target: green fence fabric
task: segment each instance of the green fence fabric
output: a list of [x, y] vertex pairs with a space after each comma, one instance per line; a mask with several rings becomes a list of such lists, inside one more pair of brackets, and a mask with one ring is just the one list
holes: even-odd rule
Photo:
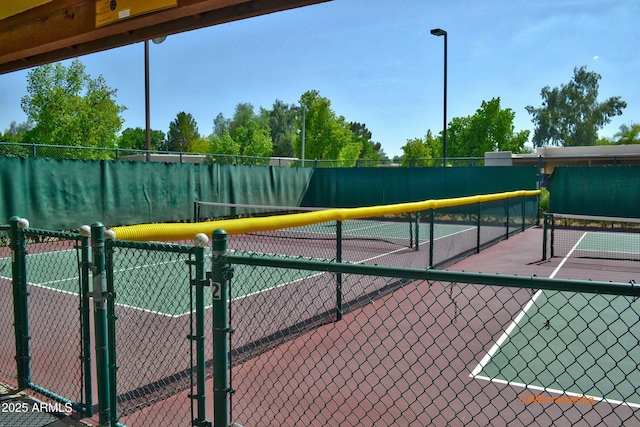
[[399, 203], [431, 199], [450, 198], [522, 190], [536, 189], [536, 169], [532, 167], [476, 167], [472, 168], [352, 168], [316, 169], [302, 204], [306, 206], [335, 207], [352, 207]]
[[79, 227], [88, 218], [94, 218], [110, 225], [157, 221], [159, 216], [174, 220], [188, 219], [195, 189], [195, 169], [188, 165], [175, 163], [155, 164], [123, 162], [77, 161], [46, 159], [1, 158], [0, 163], [0, 180], [3, 188], [0, 207], [3, 217], [18, 215], [29, 219], [31, 226], [36, 228], [73, 229]]
[[29, 219], [32, 227], [47, 229], [75, 229], [90, 219], [100, 221], [108, 227], [144, 223], [181, 221], [192, 220], [194, 200], [254, 204], [292, 206], [347, 207], [367, 206], [466, 196], [536, 188], [536, 169], [532, 167], [416, 168], [353, 168], [317, 169], [292, 167], [116, 161], [81, 161], [40, 158], [0, 158], [0, 218], [7, 219], [15, 215]]
[[191, 220], [193, 213], [193, 202], [197, 200], [276, 204], [285, 205], [298, 204], [307, 188], [312, 169], [255, 166], [237, 166], [233, 165], [111, 161], [81, 161], [38, 158], [0, 158], [0, 218], [9, 218], [15, 215], [30, 219], [31, 227], [47, 229], [76, 229], [90, 219], [100, 221], [107, 226]]
[[550, 211], [556, 213], [563, 213], [636, 218], [640, 217], [640, 167], [634, 166], [619, 166], [615, 167], [599, 166], [589, 166], [587, 167], [556, 167], [551, 177], [549, 185], [550, 199]]
[[192, 200], [221, 202], [266, 205], [299, 206], [306, 191], [314, 169], [304, 168], [276, 167], [241, 165], [214, 164], [208, 165], [195, 165], [198, 172], [198, 180], [197, 197]]

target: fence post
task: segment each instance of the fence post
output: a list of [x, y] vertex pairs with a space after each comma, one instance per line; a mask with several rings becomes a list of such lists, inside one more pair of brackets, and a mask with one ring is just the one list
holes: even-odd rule
[[93, 298], [94, 304], [94, 318], [95, 340], [96, 363], [99, 423], [100, 426], [110, 426], [111, 411], [110, 406], [111, 388], [109, 370], [109, 351], [106, 302], [108, 298], [107, 287], [106, 289], [104, 234], [105, 228], [102, 223], [96, 222], [91, 225], [91, 235], [93, 259], [93, 288], [90, 294]]
[[434, 264], [434, 247], [435, 235], [434, 237], [435, 231], [435, 209], [432, 208], [430, 211], [430, 221], [429, 228], [430, 226], [429, 239], [429, 268], [433, 268]]
[[83, 409], [84, 415], [89, 417], [93, 415], [92, 394], [91, 357], [90, 322], [89, 273], [89, 267], [90, 263], [89, 254], [89, 240], [90, 234], [81, 234], [80, 240], [81, 262], [81, 269], [82, 273], [81, 280], [81, 316], [82, 344], [83, 348], [82, 353], [82, 362], [84, 371], [85, 393], [85, 405]]
[[194, 250], [195, 254], [195, 277], [190, 285], [195, 287], [195, 294], [196, 306], [195, 310], [196, 322], [196, 329], [195, 336], [189, 336], [189, 339], [194, 340], [196, 344], [196, 394], [190, 397], [196, 400], [197, 412], [197, 418], [193, 420], [192, 425], [200, 427], [210, 427], [211, 423], [206, 420], [206, 395], [205, 388], [206, 378], [205, 335], [205, 314], [204, 289], [208, 284], [205, 271], [205, 249], [208, 244], [209, 239], [205, 234], [199, 233], [194, 240], [195, 246]]
[[507, 240], [509, 239], [509, 235], [510, 217], [510, 198], [507, 197], [505, 200], [506, 200], [505, 204], [506, 224], [506, 234], [505, 239]]
[[108, 363], [108, 369], [110, 392], [109, 404], [111, 425], [118, 425], [119, 417], [117, 403], [117, 374], [116, 345], [116, 323], [117, 317], [115, 313], [115, 298], [114, 269], [113, 254], [114, 256], [113, 241], [113, 235], [108, 235], [105, 231], [105, 263], [106, 285], [106, 292], [109, 297], [106, 304], [107, 322]]
[[213, 360], [213, 391], [214, 427], [229, 427], [229, 413], [230, 403], [229, 394], [231, 390], [229, 382], [229, 359], [227, 334], [231, 332], [229, 325], [228, 312], [228, 282], [231, 277], [232, 271], [229, 264], [221, 258], [227, 251], [227, 234], [224, 230], [216, 229], [212, 235], [212, 268], [211, 279], [213, 315], [213, 347], [214, 351]]
[[523, 194], [522, 198], [521, 217], [521, 232], [524, 232], [525, 230], [526, 223], [525, 222], [526, 214], [526, 210], [527, 196]]
[[28, 314], [28, 298], [26, 260], [26, 240], [22, 230], [29, 227], [28, 220], [15, 216], [10, 219], [10, 227], [12, 259], [13, 294], [14, 316], [14, 328], [15, 334], [16, 360], [18, 387], [20, 389], [24, 389], [28, 387], [31, 381], [30, 368], [30, 360]]
[[481, 237], [481, 219], [482, 209], [481, 204], [479, 201], [477, 204], [477, 233], [476, 240], [477, 238], [476, 245], [476, 253], [480, 253]]
[[[343, 278], [341, 272], [336, 272], [336, 321], [342, 320], [343, 316], [342, 300], [343, 298]], [[343, 255], [342, 249], [343, 235], [342, 221], [336, 221], [336, 260], [338, 263], [342, 263]]]
[[543, 224], [543, 239], [542, 260], [546, 260], [547, 258], [547, 236], [548, 226], [547, 219], [548, 217], [546, 213], [542, 216], [544, 217]]
[[[420, 213], [422, 212], [415, 212], [415, 251], [419, 251], [419, 239], [420, 235], [419, 233], [420, 217]], [[412, 215], [410, 212], [410, 220]]]

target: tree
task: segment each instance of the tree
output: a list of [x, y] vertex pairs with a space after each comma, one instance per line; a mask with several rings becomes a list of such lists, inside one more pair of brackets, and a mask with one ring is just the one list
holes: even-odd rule
[[5, 129], [4, 133], [0, 137], [0, 141], [9, 142], [22, 142], [27, 132], [33, 129], [33, 124], [28, 121], [19, 124], [15, 121], [11, 121], [9, 129]]
[[231, 137], [227, 129], [220, 138], [216, 135], [210, 135], [211, 147], [211, 153], [225, 155], [221, 157], [216, 158], [217, 163], [231, 163], [230, 159], [224, 156], [231, 155], [240, 155], [240, 147]]
[[[211, 144], [212, 154], [239, 155], [253, 157], [270, 157], [273, 152], [273, 146], [271, 138], [271, 131], [268, 124], [268, 115], [263, 113], [259, 116], [254, 113], [253, 105], [246, 103], [239, 103], [236, 107], [233, 118], [230, 120], [225, 119], [221, 112], [214, 120], [214, 129], [213, 134], [208, 138]], [[258, 163], [255, 159], [245, 161], [251, 163]]]
[[447, 127], [447, 149], [449, 157], [483, 157], [485, 152], [498, 151], [510, 151], [518, 154], [525, 150], [524, 146], [529, 136], [529, 130], [516, 132], [513, 123], [516, 114], [510, 109], [501, 109], [499, 96], [488, 102], [484, 101], [474, 115], [461, 118], [454, 118]]
[[636, 123], [635, 124], [625, 125], [620, 125], [619, 132], [614, 135], [616, 145], [631, 144], [640, 144], [640, 124]]
[[233, 117], [229, 123], [229, 132], [232, 138], [236, 139], [237, 131], [238, 129], [244, 126], [251, 121], [255, 119], [254, 108], [252, 104], [248, 103], [238, 103], [236, 107]]
[[572, 81], [558, 88], [551, 89], [547, 86], [542, 89], [541, 94], [544, 102], [539, 109], [527, 105], [526, 110], [533, 116], [532, 121], [536, 126], [533, 139], [534, 146], [539, 147], [548, 144], [560, 146], [589, 146], [597, 144], [597, 131], [610, 122], [611, 118], [621, 114], [627, 104], [618, 97], [612, 97], [601, 103], [597, 103], [600, 75], [594, 72], [588, 72], [585, 66], [578, 68], [574, 68], [574, 76]]
[[372, 141], [372, 133], [367, 129], [366, 124], [363, 124], [355, 122], [350, 122], [349, 127], [353, 135], [352, 137], [354, 142], [361, 145], [361, 150], [358, 159], [370, 160], [373, 162], [368, 162], [367, 165], [372, 166], [378, 164], [380, 160], [387, 158], [382, 149], [381, 143]]
[[399, 160], [400, 165], [406, 167], [412, 166], [414, 167], [423, 166], [432, 166], [441, 165], [442, 161], [430, 160], [432, 159], [442, 157], [442, 144], [440, 139], [434, 138], [430, 130], [429, 130], [424, 140], [419, 138], [415, 138], [407, 141], [407, 143], [402, 147], [403, 153]]
[[190, 152], [195, 153], [204, 154], [208, 153], [212, 153], [212, 145], [210, 139], [200, 137], [191, 141]]
[[[33, 125], [28, 121], [19, 124], [13, 120], [10, 124], [9, 129], [5, 129], [4, 133], [0, 135], [0, 142], [5, 142], [18, 143], [23, 142], [28, 131], [32, 130]], [[26, 146], [0, 144], [0, 156], [6, 157], [25, 156], [30, 156], [32, 150]]]
[[[255, 120], [252, 120], [236, 129], [236, 137], [233, 139], [240, 145], [240, 152], [243, 156], [258, 157], [270, 157], [273, 151], [273, 147], [270, 135], [270, 130], [268, 126], [261, 126], [259, 122]], [[254, 159], [249, 159], [247, 163], [256, 163]]]
[[[116, 104], [115, 98], [117, 91], [108, 87], [102, 75], [93, 80], [85, 71], [84, 65], [76, 59], [67, 67], [60, 63], [43, 65], [30, 71], [27, 76], [27, 95], [22, 98], [21, 105], [29, 120], [35, 125], [26, 135], [26, 139], [31, 142], [63, 146], [112, 148], [116, 146], [117, 134], [122, 126], [123, 120], [120, 115], [126, 108]], [[108, 158], [113, 153], [96, 151], [61, 150], [58, 157], [71, 158]]]
[[[353, 166], [361, 151], [362, 145], [352, 139], [353, 134], [346, 123], [344, 117], [336, 115], [330, 107], [330, 101], [326, 98], [320, 96], [318, 91], [307, 91], [301, 97], [300, 102], [306, 110], [305, 117], [305, 159], [338, 160], [341, 166]], [[302, 139], [300, 134], [296, 141], [294, 149], [298, 157], [302, 157]], [[300, 130], [302, 116], [300, 120]]]
[[[139, 127], [135, 128], [128, 128], [123, 131], [117, 143], [119, 149], [146, 150], [146, 130]], [[163, 150], [165, 147], [165, 136], [164, 132], [157, 130], [150, 130], [150, 140], [151, 150]]]
[[169, 151], [187, 152], [191, 151], [192, 144], [196, 141], [200, 139], [196, 122], [192, 115], [181, 111], [174, 120], [169, 124], [169, 131], [167, 135], [167, 143]]
[[224, 132], [229, 132], [230, 126], [230, 121], [224, 118], [224, 115], [221, 113], [219, 113], [214, 120], [213, 136], [220, 138], [226, 133]]
[[280, 157], [292, 157], [295, 155], [294, 150], [294, 142], [296, 138], [297, 129], [296, 124], [296, 118], [301, 109], [293, 105], [289, 105], [280, 100], [276, 100], [273, 106], [272, 110], [268, 110], [262, 109], [261, 115], [266, 118], [269, 127], [271, 131], [271, 137], [273, 148], [273, 155]]

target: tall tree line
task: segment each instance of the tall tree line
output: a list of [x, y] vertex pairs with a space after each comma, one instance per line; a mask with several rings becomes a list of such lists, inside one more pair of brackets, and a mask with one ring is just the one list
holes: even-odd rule
[[[336, 161], [340, 166], [351, 166], [361, 159], [369, 160], [371, 165], [387, 158], [380, 142], [375, 141], [366, 124], [348, 120], [333, 110], [330, 100], [314, 89], [302, 94], [295, 105], [276, 99], [270, 108], [256, 108], [248, 102], [238, 103], [231, 118], [220, 113], [213, 119], [211, 134], [200, 134], [195, 120], [189, 112], [181, 111], [169, 124], [167, 132], [151, 130], [150, 142], [152, 150], [190, 152], [223, 155], [259, 157], [277, 156]], [[146, 150], [146, 131], [140, 127], [121, 129], [123, 122], [121, 115], [127, 107], [116, 103], [117, 90], [109, 87], [103, 77], [93, 78], [86, 73], [83, 63], [76, 59], [67, 67], [59, 63], [34, 68], [27, 74], [27, 94], [21, 99], [21, 106], [27, 115], [27, 121], [23, 123], [12, 122], [0, 137], [1, 141], [37, 143], [67, 147], [57, 153], [58, 158], [109, 158], [109, 151], [86, 151], [72, 149], [78, 147]], [[600, 75], [583, 67], [575, 67], [572, 81], [553, 89], [546, 87], [541, 90], [542, 103], [540, 107], [526, 106], [535, 126], [532, 140], [533, 146], [554, 145], [562, 146], [640, 143], [640, 124], [632, 123], [620, 127], [620, 131], [611, 139], [598, 138], [597, 132], [615, 116], [621, 114], [627, 104], [619, 97], [611, 97], [602, 102], [598, 101]], [[518, 153], [525, 152], [530, 132], [514, 130], [515, 111], [500, 105], [500, 97], [483, 102], [473, 115], [453, 118], [447, 125], [447, 150], [450, 157], [482, 157], [486, 151], [507, 150]], [[443, 134], [434, 135], [429, 129], [425, 137], [409, 139], [403, 147], [403, 160], [432, 159], [441, 158], [443, 151]], [[0, 147], [0, 155], [20, 155], [5, 147]]]

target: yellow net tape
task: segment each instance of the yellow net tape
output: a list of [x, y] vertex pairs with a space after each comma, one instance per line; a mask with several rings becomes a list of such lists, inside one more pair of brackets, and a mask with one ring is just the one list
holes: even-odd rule
[[540, 194], [540, 190], [521, 190], [517, 191], [456, 198], [431, 200], [378, 206], [352, 208], [335, 208], [317, 211], [267, 217], [234, 219], [194, 223], [165, 223], [145, 224], [115, 227], [111, 229], [115, 234], [115, 238], [122, 240], [141, 241], [183, 241], [193, 239], [197, 233], [204, 233], [209, 236], [217, 229], [224, 229], [229, 235], [233, 235], [295, 227], [331, 221], [340, 221], [420, 211], [479, 203], [524, 196], [535, 196]]

